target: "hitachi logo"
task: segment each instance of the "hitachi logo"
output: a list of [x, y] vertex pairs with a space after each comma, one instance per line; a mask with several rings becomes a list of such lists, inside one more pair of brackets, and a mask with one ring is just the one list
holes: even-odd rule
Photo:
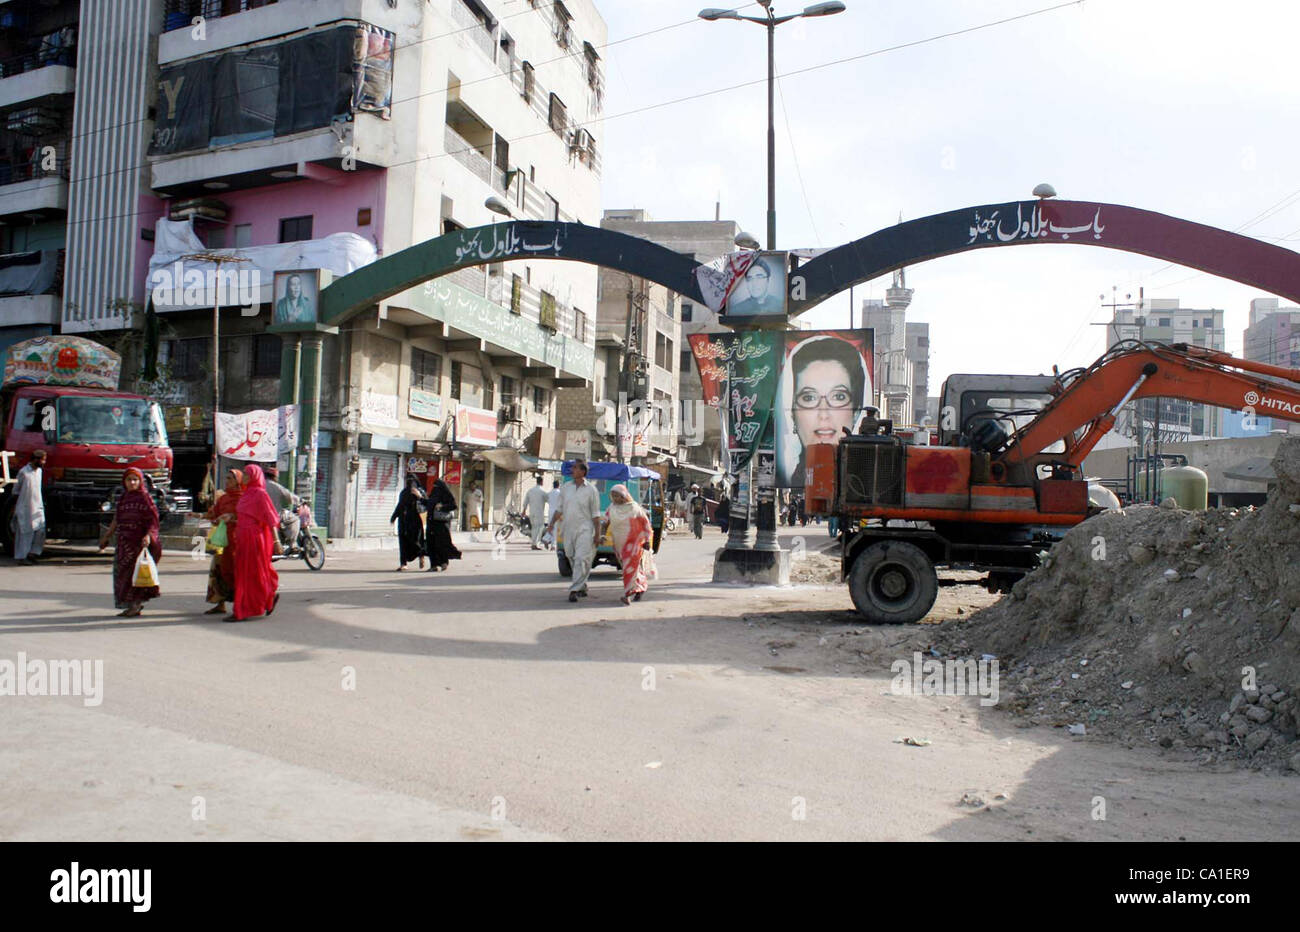
[[1259, 400], [1259, 406], [1263, 408], [1282, 411], [1296, 415], [1300, 415], [1300, 404], [1291, 403], [1278, 398], [1264, 397]]

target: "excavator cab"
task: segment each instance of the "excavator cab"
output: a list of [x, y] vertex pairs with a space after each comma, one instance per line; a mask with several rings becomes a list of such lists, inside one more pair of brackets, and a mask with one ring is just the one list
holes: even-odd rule
[[[1054, 397], [1055, 376], [1046, 375], [1006, 375], [954, 374], [945, 381], [941, 394], [939, 418], [939, 445], [969, 447], [980, 452], [995, 453], [1002, 449], [1017, 430], [1035, 418]], [[1062, 441], [1043, 452], [1063, 452], [1065, 448]]]

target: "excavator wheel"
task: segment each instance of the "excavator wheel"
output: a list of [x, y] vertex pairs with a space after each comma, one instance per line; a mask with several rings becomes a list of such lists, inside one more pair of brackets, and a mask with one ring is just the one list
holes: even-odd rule
[[913, 623], [925, 617], [936, 600], [938, 588], [937, 574], [931, 561], [924, 551], [912, 544], [900, 541], [881, 541], [868, 547], [858, 555], [850, 572], [848, 581], [852, 599], [859, 613], [870, 623], [898, 624]]

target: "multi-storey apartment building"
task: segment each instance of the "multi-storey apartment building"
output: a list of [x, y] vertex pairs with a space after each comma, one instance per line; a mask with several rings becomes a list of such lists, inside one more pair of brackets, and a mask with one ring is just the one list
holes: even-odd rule
[[[702, 386], [688, 340], [691, 334], [729, 330], [707, 307], [671, 294], [658, 285], [606, 270], [602, 272], [601, 334], [616, 357], [620, 352], [632, 308], [633, 333], [643, 342], [638, 356], [645, 360], [643, 387], [650, 409], [655, 412], [646, 440], [647, 448], [672, 455], [673, 473], [686, 482], [717, 481], [721, 466], [721, 423], [716, 411], [702, 404]], [[605, 211], [603, 228], [646, 239], [703, 264], [735, 250], [740, 228], [735, 221], [656, 221], [643, 209], [618, 209]], [[618, 379], [609, 378], [605, 398], [618, 399]]]
[[[1184, 343], [1220, 350], [1226, 349], [1223, 310], [1182, 308], [1179, 299], [1145, 299], [1139, 308], [1116, 308], [1107, 330], [1111, 345], [1122, 340], [1136, 340], [1169, 343]], [[1141, 399], [1131, 408], [1144, 423], [1144, 430], [1154, 430], [1154, 424], [1159, 423], [1161, 436], [1165, 441], [1222, 436], [1223, 410], [1216, 407], [1175, 399]], [[1139, 426], [1127, 415], [1121, 415], [1115, 429], [1133, 437], [1137, 436]]]
[[1259, 298], [1251, 300], [1247, 327], [1243, 334], [1243, 355], [1246, 359], [1270, 364], [1295, 368], [1300, 366], [1300, 307], [1280, 307], [1278, 298]]
[[[68, 258], [61, 327], [128, 345], [150, 298], [161, 322], [163, 378], [149, 387], [192, 416], [172, 437], [182, 478], [197, 483], [211, 454], [213, 303], [218, 304], [221, 410], [275, 407], [311, 338], [269, 333], [275, 271], [319, 269], [333, 278], [447, 231], [516, 219], [599, 222], [605, 25], [591, 0], [158, 0], [140, 4], [85, 4], [79, 20], [83, 34], [94, 22], [96, 48], [78, 49], [72, 133], [77, 148], [66, 199]], [[404, 473], [426, 467], [484, 491], [488, 522], [499, 517], [533, 461], [520, 452], [535, 429], [554, 427], [554, 392], [593, 379], [597, 270], [577, 263], [519, 260], [465, 269], [394, 296], [321, 340], [322, 390], [318, 467], [312, 491], [317, 518], [335, 537], [383, 534]], [[213, 268], [195, 256], [222, 258], [224, 271], [257, 274], [236, 297], [212, 289], [158, 291], [159, 276], [184, 266]], [[473, 409], [474, 431], [452, 430], [456, 410]], [[96, 80], [81, 82], [90, 55], [96, 56]], [[28, 238], [18, 248], [55, 240]]]

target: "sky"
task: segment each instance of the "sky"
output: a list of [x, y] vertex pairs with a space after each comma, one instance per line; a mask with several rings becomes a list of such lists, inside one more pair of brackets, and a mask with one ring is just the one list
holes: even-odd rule
[[[1055, 6], [1060, 0], [846, 0], [846, 13], [792, 21], [777, 29], [777, 248], [832, 247], [904, 220], [969, 206], [1030, 198], [1035, 184], [1049, 182], [1064, 199], [1124, 204], [1244, 233], [1290, 249], [1300, 248], [1300, 175], [1294, 37], [1300, 33], [1300, 4], [1278, 0], [1094, 0], [906, 48], [879, 51]], [[703, 0], [596, 0], [609, 28], [603, 155], [605, 208], [645, 208], [655, 220], [713, 220], [715, 207], [763, 241], [766, 228], [766, 30], [752, 23], [698, 20]], [[1104, 352], [1108, 314], [1100, 299], [1179, 298], [1183, 307], [1225, 309], [1227, 349], [1239, 353], [1251, 298], [1269, 296], [1256, 289], [1143, 256], [1087, 246], [1036, 245], [972, 251], [908, 268], [908, 286], [916, 290], [907, 320], [930, 322], [932, 395], [951, 372], [1044, 372], [1088, 364]], [[814, 326], [848, 326], [850, 302], [846, 292], [802, 316]], [[854, 298], [883, 298], [887, 277], [856, 288]], [[777, 14], [795, 12], [807, 4], [776, 1]], [[762, 12], [753, 2], [742, 13]]]

